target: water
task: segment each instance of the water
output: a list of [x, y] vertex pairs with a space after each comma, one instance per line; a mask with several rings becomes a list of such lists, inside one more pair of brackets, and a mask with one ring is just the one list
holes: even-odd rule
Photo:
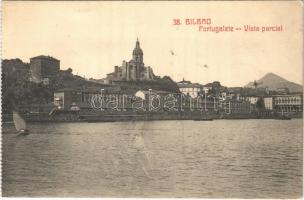
[[291, 120], [222, 120], [210, 121], [160, 121], [138, 122], [92, 123], [30, 124], [31, 135], [17, 137], [12, 127], [4, 127], [2, 139], [3, 147], [3, 173], [2, 196], [23, 196], [34, 197], [38, 196], [65, 197], [170, 197], [239, 198], [297, 198], [302, 196], [302, 120], [298, 119]]

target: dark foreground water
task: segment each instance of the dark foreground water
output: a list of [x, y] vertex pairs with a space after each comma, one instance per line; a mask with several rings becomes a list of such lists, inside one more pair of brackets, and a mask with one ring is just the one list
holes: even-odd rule
[[101, 197], [212, 197], [222, 198], [227, 197], [252, 198], [294, 198], [302, 196], [302, 120], [297, 118], [292, 120], [228, 120], [204, 121], [161, 121], [139, 122], [93, 123], [32, 124], [29, 128], [32, 133], [27, 136], [16, 136], [12, 127], [4, 127], [2, 136], [3, 154], [3, 166], [2, 192], [3, 196], [20, 196]]

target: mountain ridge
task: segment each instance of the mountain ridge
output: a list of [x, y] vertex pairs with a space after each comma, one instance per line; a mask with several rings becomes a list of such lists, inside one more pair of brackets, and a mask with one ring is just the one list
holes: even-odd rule
[[[303, 92], [303, 88], [300, 84], [292, 82], [278, 75], [271, 72], [266, 74], [263, 77], [256, 81], [258, 83], [257, 87], [268, 87], [269, 90], [277, 90], [280, 88], [288, 88], [290, 92], [294, 93], [297, 92]], [[243, 87], [252, 87], [254, 86], [254, 82], [249, 82], [248, 84]]]

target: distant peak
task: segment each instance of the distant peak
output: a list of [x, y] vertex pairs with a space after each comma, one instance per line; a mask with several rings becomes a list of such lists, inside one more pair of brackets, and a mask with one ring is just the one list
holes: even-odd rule
[[265, 75], [264, 76], [264, 77], [269, 76], [274, 76], [281, 77], [271, 72], [270, 72]]
[[269, 73], [268, 73], [262, 77], [259, 81], [271, 79], [272, 81], [276, 80], [277, 81], [288, 81], [282, 77], [271, 72]]

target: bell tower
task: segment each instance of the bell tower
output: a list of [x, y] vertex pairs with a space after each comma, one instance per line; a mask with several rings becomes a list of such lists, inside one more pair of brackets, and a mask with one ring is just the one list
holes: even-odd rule
[[133, 51], [133, 55], [132, 57], [134, 61], [139, 63], [143, 63], [143, 52], [141, 48], [140, 47], [140, 43], [137, 37], [136, 45]]

